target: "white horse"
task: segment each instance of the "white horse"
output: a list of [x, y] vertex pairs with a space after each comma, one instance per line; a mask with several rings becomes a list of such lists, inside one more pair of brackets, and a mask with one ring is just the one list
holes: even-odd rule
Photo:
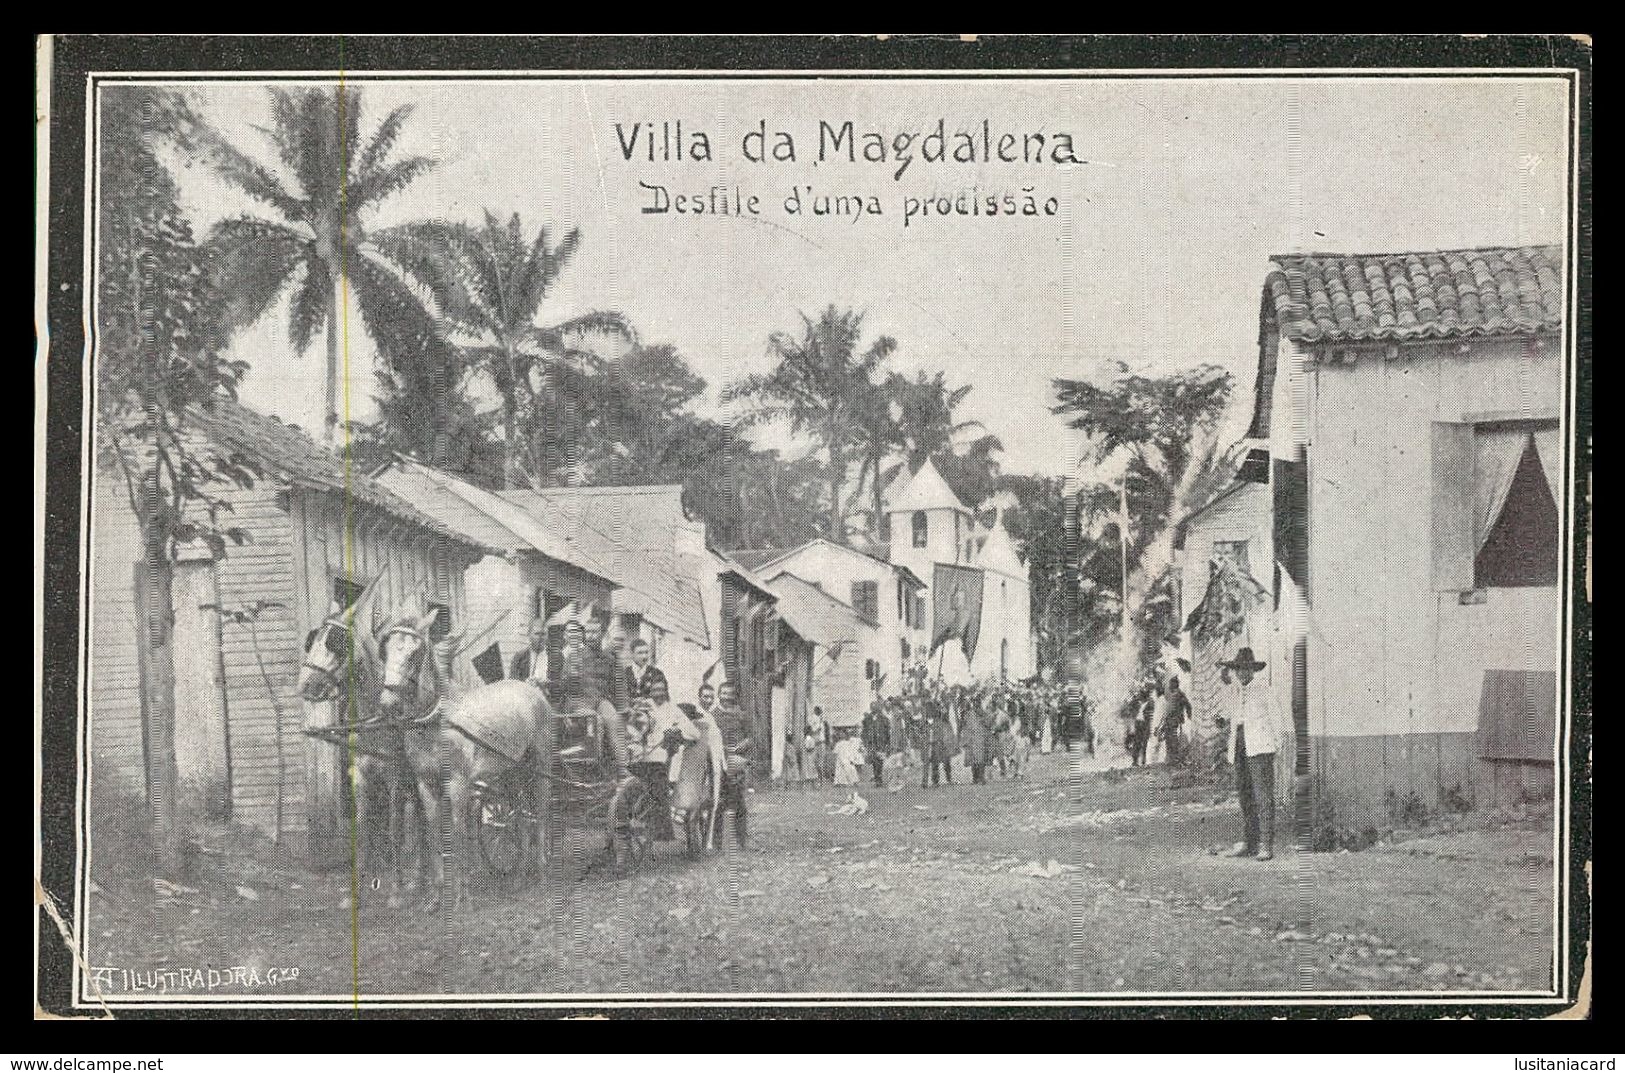
[[547, 827], [549, 795], [542, 777], [552, 763], [551, 710], [541, 691], [523, 682], [509, 679], [455, 693], [450, 673], [450, 645], [436, 649], [427, 634], [437, 612], [409, 609], [395, 613], [375, 634], [381, 672], [380, 708], [384, 716], [402, 727], [406, 754], [417, 783], [419, 799], [429, 805], [442, 846], [436, 870], [443, 904], [457, 909], [468, 900], [467, 877], [473, 850], [473, 804], [475, 783], [496, 784], [517, 771], [529, 771], [533, 777], [531, 798], [537, 821], [530, 826], [530, 860], [538, 865], [544, 852], [540, 838]]

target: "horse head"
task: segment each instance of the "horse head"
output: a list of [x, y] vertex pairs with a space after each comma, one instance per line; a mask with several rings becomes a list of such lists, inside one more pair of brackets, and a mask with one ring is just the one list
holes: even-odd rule
[[364, 663], [353, 660], [353, 633], [349, 622], [343, 616], [326, 619], [306, 635], [297, 686], [300, 696], [306, 701], [319, 702], [331, 700], [338, 696], [347, 680], [364, 668]]
[[377, 646], [382, 672], [379, 706], [386, 714], [398, 715], [409, 706], [421, 712], [430, 710], [439, 702], [441, 669], [432, 649], [429, 631], [438, 613], [431, 607], [428, 611], [409, 610], [392, 616], [377, 633]]

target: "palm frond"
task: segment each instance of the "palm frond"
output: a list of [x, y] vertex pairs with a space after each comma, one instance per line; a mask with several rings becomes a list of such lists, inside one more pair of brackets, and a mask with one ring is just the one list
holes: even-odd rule
[[636, 329], [623, 314], [613, 311], [592, 311], [551, 326], [531, 328], [526, 334], [536, 345], [560, 351], [579, 349], [573, 345], [572, 340], [597, 338], [633, 346], [639, 345]]
[[400, 269], [428, 291], [439, 311], [456, 322], [468, 317], [469, 299], [457, 246], [460, 226], [437, 220], [406, 224], [369, 232], [366, 245]]
[[356, 162], [353, 173], [357, 176], [366, 176], [378, 169], [388, 157], [398, 141], [404, 124], [414, 111], [415, 105], [408, 103], [396, 108], [382, 121]]
[[282, 224], [253, 217], [245, 216], [221, 221], [214, 226], [204, 246], [205, 259], [218, 292], [226, 296], [228, 324], [239, 329], [258, 321], [274, 303], [302, 265], [308, 269], [316, 259], [309, 239]]
[[203, 128], [198, 135], [198, 147], [200, 155], [220, 177], [255, 200], [275, 209], [290, 221], [305, 221], [308, 217], [305, 203], [288, 191], [274, 174], [262, 164], [233, 146], [212, 128]]
[[329, 303], [333, 297], [331, 281], [323, 265], [313, 259], [306, 267], [302, 281], [294, 293], [290, 304], [289, 325], [289, 339], [296, 351], [302, 353], [326, 323]]
[[350, 184], [346, 194], [346, 201], [351, 212], [357, 212], [374, 204], [403, 189], [416, 179], [433, 168], [437, 162], [429, 157], [416, 156], [404, 159], [359, 176]]

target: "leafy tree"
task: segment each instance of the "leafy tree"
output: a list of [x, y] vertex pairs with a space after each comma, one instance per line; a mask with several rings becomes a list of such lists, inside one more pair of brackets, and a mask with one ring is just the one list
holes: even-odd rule
[[[1103, 382], [1057, 379], [1055, 412], [1068, 415], [1070, 426], [1086, 432], [1093, 447], [1091, 463], [1118, 465], [1122, 474], [1117, 480], [1085, 482], [1079, 490], [1076, 530], [1082, 634], [1078, 639], [1086, 649], [1105, 640], [1109, 628], [1102, 610], [1113, 605], [1108, 594], [1114, 593], [1121, 643], [1100, 699], [1102, 710], [1113, 710], [1126, 698], [1159, 651], [1163, 639], [1178, 629], [1169, 574], [1175, 525], [1184, 514], [1205, 502], [1235, 475], [1234, 458], [1218, 450], [1215, 437], [1233, 386], [1231, 374], [1211, 363], [1157, 379], [1134, 374], [1119, 362], [1115, 379]], [[1124, 533], [1123, 503], [1127, 502], [1128, 532]]]
[[673, 347], [660, 345], [634, 349], [592, 380], [582, 453], [585, 476], [593, 484], [682, 483], [689, 512], [706, 521], [710, 539], [725, 548], [776, 546], [802, 543], [819, 532], [823, 468], [814, 458], [787, 463], [776, 451], [759, 449], [735, 429], [694, 413], [694, 405], [708, 387]]
[[501, 431], [505, 447], [504, 482], [508, 487], [545, 487], [561, 476], [579, 477], [580, 447], [586, 432], [586, 410], [596, 395], [592, 378], [604, 369], [604, 358], [590, 346], [599, 340], [635, 345], [637, 336], [622, 314], [596, 311], [550, 326], [537, 324], [541, 308], [582, 242], [579, 230], [571, 229], [556, 243], [546, 226], [529, 238], [517, 212], [504, 222], [487, 210], [482, 226], [438, 223], [395, 229], [382, 244], [431, 292], [447, 319], [447, 339], [464, 353], [469, 364], [488, 380], [501, 399]]
[[330, 441], [337, 435], [341, 325], [347, 292], [353, 289], [365, 324], [376, 340], [386, 333], [390, 317], [412, 297], [389, 253], [395, 235], [369, 232], [368, 221], [379, 206], [432, 168], [435, 162], [425, 156], [393, 156], [412, 107], [404, 104], [388, 114], [365, 142], [361, 139], [362, 101], [359, 89], [275, 89], [270, 90], [272, 126], [262, 129], [293, 184], [213, 131], [202, 131], [197, 146], [221, 177], [273, 213], [270, 217], [245, 214], [216, 224], [208, 241], [232, 327], [255, 323], [290, 290], [289, 339], [301, 354], [319, 331], [326, 331], [324, 436]]
[[858, 504], [867, 494], [872, 501], [862, 513], [870, 515], [872, 536], [883, 540], [884, 492], [905, 468], [912, 473], [931, 458], [956, 492], [966, 497], [970, 507], [979, 506], [996, 488], [1000, 471], [997, 454], [1003, 452], [1002, 443], [979, 422], [957, 420], [955, 411], [971, 391], [971, 386], [949, 387], [945, 372], [920, 372], [913, 378], [892, 372], [878, 389], [868, 393], [860, 400], [858, 444], [862, 461], [849, 512], [858, 513]]
[[582, 470], [588, 482], [625, 484], [666, 480], [672, 473], [668, 455], [677, 441], [694, 434], [697, 420], [691, 407], [704, 394], [706, 384], [670, 344], [636, 348], [609, 365], [593, 380], [581, 411], [583, 434], [579, 449]]
[[199, 541], [223, 557], [229, 542], [242, 543], [248, 536], [222, 520], [230, 507], [223, 490], [254, 483], [252, 460], [216, 448], [194, 433], [193, 420], [222, 396], [233, 396], [246, 364], [221, 357], [225, 334], [216, 316], [221, 305], [178, 200], [177, 186], [162, 160], [165, 147], [188, 150], [196, 144], [198, 121], [183, 97], [157, 88], [128, 87], [111, 90], [102, 96], [96, 348], [98, 446], [103, 460], [120, 473], [141, 535], [139, 643], [144, 655], [141, 679], [153, 838], [159, 871], [172, 877], [179, 872], [187, 817], [178, 814], [174, 732], [173, 571], [177, 545]]
[[1093, 461], [1098, 464], [1112, 458], [1124, 467], [1130, 516], [1136, 520], [1131, 538], [1130, 557], [1132, 565], [1151, 538], [1165, 529], [1175, 508], [1174, 492], [1189, 471], [1193, 455], [1224, 413], [1233, 387], [1232, 375], [1212, 363], [1157, 379], [1131, 373], [1120, 361], [1115, 378], [1104, 383], [1067, 379], [1054, 380], [1057, 402], [1052, 411], [1067, 416], [1069, 426], [1085, 432], [1093, 448]]
[[778, 363], [769, 373], [747, 376], [729, 385], [722, 394], [723, 402], [742, 401], [752, 405], [740, 417], [745, 427], [775, 421], [785, 422], [793, 433], [811, 436], [825, 455], [825, 475], [828, 487], [826, 535], [840, 543], [848, 542], [844, 491], [854, 450], [861, 450], [866, 401], [876, 389], [876, 376], [897, 345], [890, 337], [882, 336], [860, 351], [864, 314], [830, 305], [814, 320], [803, 313], [801, 334], [776, 333], [769, 339], [769, 351]]
[[[856, 436], [855, 446], [860, 456], [857, 482], [847, 509], [847, 515], [864, 514], [868, 516], [871, 537], [878, 542], [884, 538], [885, 518], [883, 496], [888, 481], [901, 466], [900, 462], [888, 465], [888, 460], [905, 445], [900, 424], [904, 395], [909, 383], [906, 377], [893, 372], [874, 390], [863, 395], [857, 400]], [[870, 502], [866, 509], [860, 506], [867, 496]]]
[[[1066, 643], [1076, 627], [1069, 619], [1069, 609], [1075, 607], [1078, 583], [1077, 564], [1069, 561], [1066, 535], [1068, 503], [1063, 477], [1010, 475], [1002, 479], [1000, 487], [1014, 498], [1015, 504], [1005, 510], [1002, 518], [1029, 570], [1031, 617], [1038, 647], [1038, 666], [1061, 667]], [[1072, 508], [1076, 510], [1076, 496], [1072, 496]]]

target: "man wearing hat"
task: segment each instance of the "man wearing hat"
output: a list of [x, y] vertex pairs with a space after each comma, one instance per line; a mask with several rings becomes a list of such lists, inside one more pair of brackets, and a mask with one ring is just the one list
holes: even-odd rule
[[1278, 736], [1267, 683], [1255, 682], [1255, 675], [1267, 665], [1256, 659], [1251, 648], [1243, 645], [1232, 660], [1219, 664], [1237, 684], [1237, 699], [1232, 751], [1244, 824], [1244, 840], [1229, 853], [1234, 857], [1255, 857], [1259, 860], [1272, 860], [1275, 829], [1275, 754], [1278, 748]]

